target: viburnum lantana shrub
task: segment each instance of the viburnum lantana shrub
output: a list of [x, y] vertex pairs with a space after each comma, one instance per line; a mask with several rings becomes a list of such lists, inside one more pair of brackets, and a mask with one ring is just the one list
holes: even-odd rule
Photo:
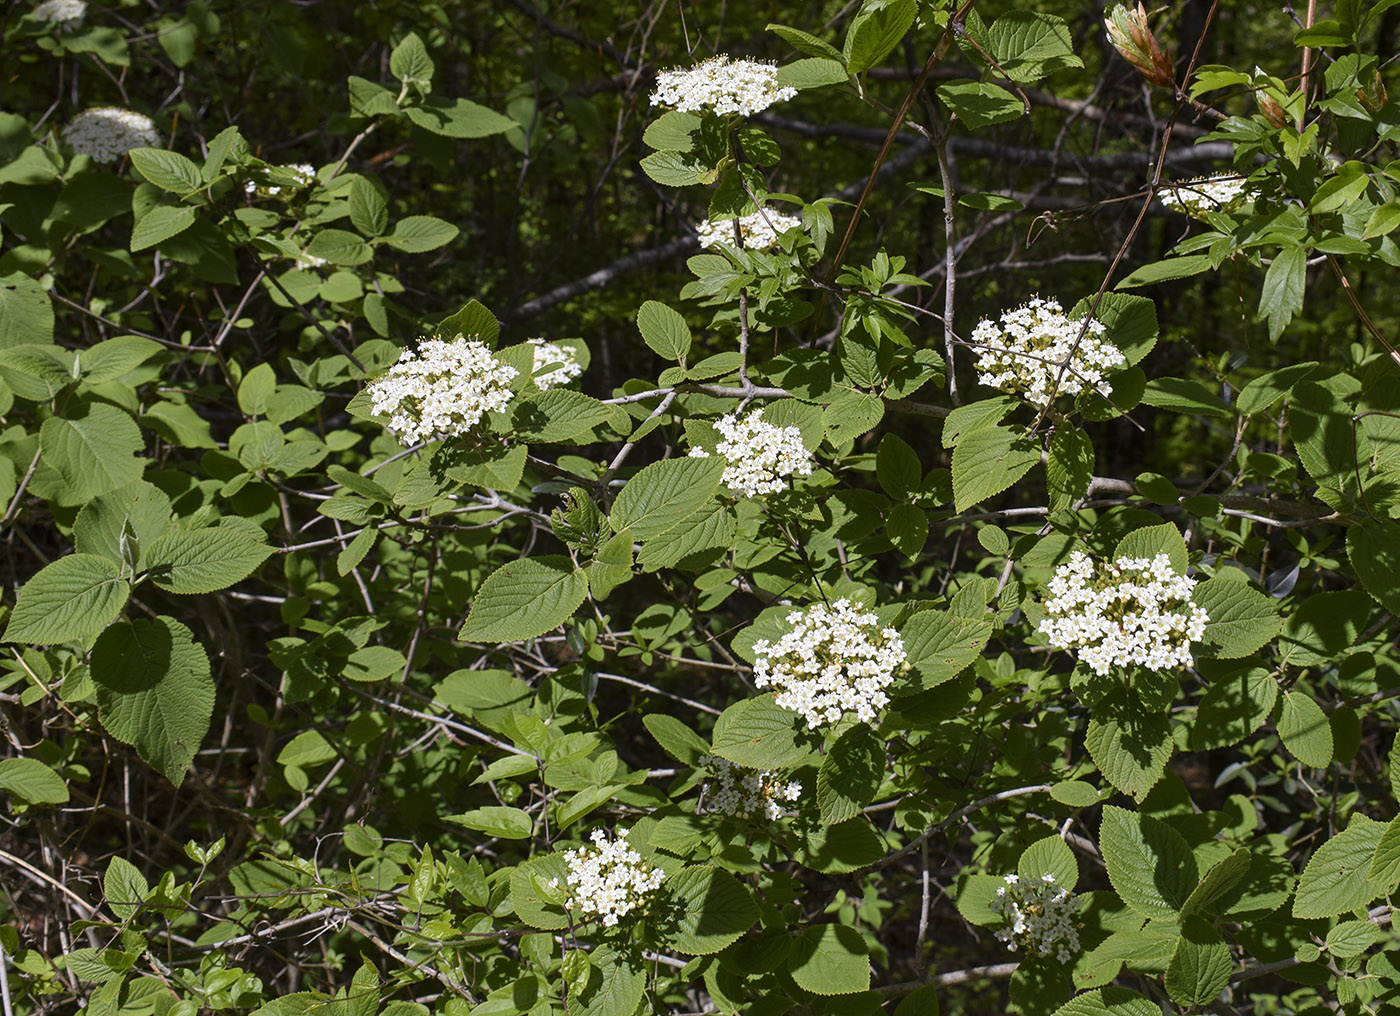
[[703, 4], [636, 12], [597, 5], [112, 4], [25, 0], [0, 14], [0, 563], [0, 1011], [115, 1016], [806, 1014], [1381, 1014], [1400, 1011], [1400, 957], [1390, 900], [1400, 886], [1397, 617], [1400, 613], [1400, 122], [1394, 52], [1400, 8], [1382, 0], [1237, 16], [1227, 5], [1096, 8], [884, 0], [784, 12]]

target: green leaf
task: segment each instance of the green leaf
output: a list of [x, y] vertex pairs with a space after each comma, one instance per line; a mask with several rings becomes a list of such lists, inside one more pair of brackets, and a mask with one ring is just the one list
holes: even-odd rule
[[636, 540], [645, 541], [673, 529], [710, 501], [719, 485], [720, 477], [727, 463], [724, 458], [716, 456], [707, 458], [682, 458], [661, 460], [646, 466], [628, 481], [618, 494], [608, 521], [615, 532], [630, 528]]
[[358, 235], [346, 230], [328, 228], [315, 234], [306, 248], [306, 255], [319, 258], [341, 267], [353, 267], [371, 261], [374, 252]]
[[1099, 846], [1113, 887], [1128, 906], [1146, 918], [1175, 921], [1198, 883], [1197, 863], [1188, 844], [1176, 830], [1157, 819], [1113, 806], [1105, 806], [1099, 836]]
[[553, 388], [540, 392], [532, 392], [512, 406], [512, 425], [518, 437], [526, 441], [536, 443], [555, 443], [571, 441], [586, 434], [610, 417], [611, 409], [596, 399], [574, 390], [563, 388]]
[[1008, 428], [992, 426], [978, 429], [966, 435], [958, 442], [953, 454], [952, 473], [956, 510], [960, 513], [1005, 490], [1026, 475], [1040, 460], [1039, 450], [1023, 437]]
[[796, 60], [779, 67], [776, 76], [776, 81], [779, 86], [790, 86], [799, 91], [847, 83], [850, 76], [841, 61], [824, 57], [810, 57]]
[[929, 525], [928, 518], [924, 510], [911, 504], [893, 504], [886, 521], [886, 533], [896, 549], [911, 561], [919, 557], [927, 541], [929, 533]]
[[954, 80], [938, 86], [936, 90], [939, 97], [953, 114], [971, 130], [977, 130], [991, 125], [1019, 120], [1027, 111], [1019, 98], [998, 85], [968, 80]]
[[91, 656], [92, 677], [97, 686], [98, 715], [109, 734], [135, 747], [140, 757], [179, 787], [209, 727], [214, 703], [214, 688], [208, 658], [187, 627], [163, 615], [152, 620], [123, 621], [106, 630], [94, 645]]
[[1362, 632], [1374, 608], [1373, 600], [1363, 589], [1348, 590], [1313, 594], [1288, 618], [1280, 642], [1280, 661], [1295, 667], [1309, 667], [1329, 664], [1343, 657]]
[[433, 62], [429, 56], [423, 43], [415, 33], [409, 33], [392, 51], [390, 57], [390, 71], [401, 81], [418, 86], [421, 91], [425, 93], [430, 89], [434, 68]]
[[1333, 758], [1333, 742], [1332, 731], [1326, 715], [1311, 697], [1300, 691], [1283, 693], [1277, 725], [1278, 733], [1288, 751], [1304, 765], [1322, 767], [1329, 765]]
[[642, 719], [645, 726], [660, 746], [676, 761], [692, 767], [699, 766], [701, 756], [710, 754], [711, 746], [688, 725], [673, 717], [662, 714], [646, 714]]
[[917, 454], [904, 440], [894, 433], [886, 433], [881, 439], [877, 454], [876, 465], [877, 479], [882, 489], [892, 500], [901, 501], [908, 499], [910, 494], [919, 490], [923, 474], [921, 463]]
[[54, 416], [44, 421], [40, 428], [39, 444], [43, 462], [54, 469], [63, 480], [63, 488], [57, 495], [58, 503], [66, 505], [83, 504], [95, 497], [139, 480], [148, 461], [138, 456], [145, 444], [138, 426], [126, 412], [104, 403], [94, 403], [87, 407], [86, 415], [74, 418]]
[[130, 238], [129, 249], [133, 253], [152, 247], [181, 233], [193, 225], [197, 217], [197, 209], [187, 206], [168, 206], [158, 205], [145, 214], [135, 225]]
[[120, 566], [131, 556], [137, 567], [141, 567], [142, 552], [170, 526], [171, 501], [160, 489], [143, 480], [96, 497], [82, 508], [73, 524], [73, 540], [77, 553], [102, 556]]
[[659, 909], [663, 915], [664, 940], [671, 949], [686, 955], [709, 955], [720, 951], [735, 941], [758, 921], [759, 911], [748, 890], [726, 871], [709, 866], [690, 866], [667, 877], [663, 885]]
[[1052, 1016], [1160, 1016], [1161, 1008], [1143, 996], [1130, 990], [1116, 987], [1106, 987], [1078, 995], [1057, 1009]]
[[1163, 713], [1144, 711], [1117, 698], [1095, 709], [1086, 731], [1085, 744], [1093, 760], [1105, 777], [1118, 789], [1141, 801], [1158, 782], [1172, 753], [1173, 741], [1168, 719]]
[[371, 682], [383, 680], [391, 676], [401, 674], [407, 665], [406, 657], [399, 651], [387, 646], [368, 646], [349, 653], [343, 673], [345, 679], [360, 682]]
[[1259, 728], [1271, 713], [1278, 697], [1278, 683], [1266, 668], [1253, 667], [1214, 680], [1200, 702], [1191, 731], [1191, 747], [1198, 751], [1231, 746], [1239, 743]]
[[1333, 955], [1345, 958], [1359, 956], [1379, 940], [1381, 933], [1379, 926], [1368, 921], [1353, 920], [1340, 923], [1328, 931], [1326, 938], [1328, 949]]
[[832, 826], [857, 816], [864, 807], [872, 802], [884, 777], [886, 759], [884, 742], [876, 737], [867, 724], [859, 723], [847, 729], [830, 749], [820, 767], [817, 783], [817, 798], [822, 822]]
[[1115, 560], [1123, 557], [1152, 559], [1159, 554], [1167, 554], [1173, 568], [1179, 573], [1185, 573], [1188, 567], [1188, 554], [1184, 539], [1180, 531], [1174, 523], [1164, 523], [1157, 525], [1141, 526], [1125, 534], [1116, 545], [1113, 556]]
[[1228, 984], [1233, 965], [1228, 947], [1219, 931], [1207, 921], [1197, 916], [1190, 916], [1183, 921], [1182, 932], [1166, 971], [1164, 981], [1168, 995], [1178, 1004], [1184, 1006], [1204, 1006], [1213, 1001]]
[[479, 339], [490, 348], [495, 348], [499, 335], [499, 323], [494, 314], [477, 300], [472, 299], [454, 314], [445, 318], [437, 324], [432, 337], [449, 341], [459, 337], [466, 337]]
[[876, 395], [865, 393], [852, 393], [831, 403], [823, 409], [822, 418], [823, 428], [827, 439], [831, 444], [838, 447], [873, 429], [882, 420], [885, 410], [885, 401]]
[[1018, 83], [1031, 84], [1055, 70], [1083, 66], [1082, 61], [1075, 55], [1068, 27], [1063, 19], [1055, 15], [1026, 10], [1010, 10], [997, 18], [988, 31], [988, 49], [1008, 78]]
[[642, 337], [649, 347], [664, 359], [678, 361], [683, 360], [689, 350], [692, 340], [689, 328], [681, 315], [669, 307], [657, 301], [649, 300], [643, 303], [637, 313], [637, 324]]
[[475, 809], [466, 813], [446, 816], [447, 820], [501, 839], [523, 840], [529, 838], [533, 831], [533, 820], [528, 813], [518, 808], [498, 806], [488, 806]]
[[1060, 426], [1055, 432], [1050, 445], [1046, 468], [1046, 476], [1051, 512], [1069, 508], [1085, 496], [1092, 478], [1094, 463], [1094, 451], [1091, 439], [1080, 429]]
[[1307, 248], [1299, 244], [1293, 244], [1282, 249], [1276, 256], [1266, 272], [1258, 308], [1259, 317], [1267, 319], [1270, 340], [1276, 342], [1293, 317], [1303, 307], [1306, 270]]
[[1317, 361], [1306, 361], [1270, 372], [1252, 380], [1241, 389], [1236, 400], [1236, 411], [1243, 417], [1266, 411], [1292, 390], [1293, 386], [1313, 373], [1319, 365]]
[[591, 968], [587, 988], [578, 995], [582, 1003], [579, 1016], [633, 1016], [645, 994], [649, 967], [642, 965], [640, 958], [633, 960], [626, 954], [605, 946], [597, 949], [591, 954]]
[[93, 385], [119, 379], [158, 353], [161, 348], [158, 343], [138, 336], [128, 335], [106, 340], [77, 353], [76, 361], [83, 383]]
[[1078, 864], [1074, 854], [1059, 835], [1052, 834], [1036, 841], [1022, 851], [1017, 866], [1018, 875], [1023, 883], [1039, 883], [1045, 875], [1053, 875], [1058, 886], [1072, 893], [1078, 883], [1079, 875]]
[[1217, 658], [1233, 659], [1249, 656], [1265, 645], [1277, 635], [1283, 625], [1276, 601], [1244, 581], [1219, 575], [1194, 588], [1192, 600], [1206, 611], [1210, 619], [1205, 628], [1202, 644]]
[[795, 940], [788, 961], [788, 971], [799, 987], [814, 994], [828, 996], [851, 994], [868, 990], [870, 985], [869, 959], [864, 939], [856, 929], [845, 925], [825, 923], [807, 926]]
[[932, 688], [955, 677], [980, 656], [993, 631], [993, 621], [989, 618], [970, 618], [940, 610], [924, 610], [914, 614], [906, 620], [900, 630], [908, 660], [923, 679], [918, 685], [924, 689]]
[[1292, 909], [1293, 917], [1301, 919], [1328, 918], [1366, 906], [1388, 890], [1389, 886], [1369, 880], [1370, 865], [1387, 826], [1356, 813], [1347, 828], [1320, 846], [1310, 859], [1299, 881]]
[[4, 791], [31, 805], [42, 804], [60, 804], [68, 802], [70, 797], [67, 785], [61, 776], [48, 766], [36, 759], [19, 757], [0, 760], [0, 791]]
[[240, 530], [228, 528], [203, 528], [194, 530], [170, 530], [154, 541], [146, 551], [146, 565], [155, 584], [169, 592], [187, 594], [209, 593], [230, 587], [251, 575], [272, 554], [272, 548]]
[[21, 589], [3, 636], [3, 641], [30, 644], [53, 644], [86, 639], [101, 632], [118, 614], [128, 599], [129, 585], [122, 579], [117, 563], [89, 554], [74, 554], [59, 559], [41, 569]]
[[492, 444], [482, 449], [467, 449], [454, 452], [452, 460], [453, 464], [446, 467], [445, 473], [451, 479], [489, 490], [509, 492], [520, 484], [528, 452], [528, 446], [521, 444], [508, 447]]
[[0, 350], [20, 345], [53, 343], [54, 317], [51, 301], [47, 293], [35, 280], [20, 272], [0, 276]]
[[655, 182], [664, 186], [680, 187], [713, 181], [717, 175], [714, 169], [686, 154], [673, 151], [657, 151], [641, 159], [639, 164], [648, 177]]
[[1086, 808], [1097, 804], [1099, 800], [1099, 793], [1091, 784], [1076, 780], [1070, 780], [1053, 785], [1050, 791], [1051, 798], [1060, 803], [1075, 808]]
[[683, 523], [660, 535], [649, 539], [636, 558], [646, 572], [654, 572], [660, 569], [679, 566], [692, 569], [712, 560], [716, 551], [731, 548], [738, 528], [734, 514], [726, 505], [715, 503], [687, 516]]
[[1200, 380], [1165, 377], [1148, 381], [1140, 400], [1145, 404], [1172, 411], [1194, 415], [1229, 417], [1233, 415], [1231, 408], [1207, 384]]
[[541, 894], [541, 889], [555, 878], [563, 886], [567, 871], [563, 853], [552, 852], [537, 855], [518, 865], [510, 874], [510, 902], [517, 916], [530, 927], [548, 931], [561, 930], [569, 925], [569, 919], [560, 903]]
[[739, 701], [726, 709], [716, 721], [712, 735], [712, 753], [737, 765], [753, 768], [781, 769], [789, 767], [807, 756], [809, 750], [798, 743], [797, 714], [777, 706], [771, 693]]
[[1368, 520], [1347, 529], [1347, 555], [1352, 566], [1366, 591], [1379, 603], [1392, 613], [1400, 613], [1400, 523], [1390, 521], [1374, 522]]
[[1126, 289], [1189, 277], [1214, 269], [1211, 257], [1203, 254], [1178, 257], [1150, 263], [1135, 270], [1115, 286], [1116, 291]]
[[681, 152], [689, 152], [699, 144], [699, 133], [703, 122], [701, 118], [691, 113], [672, 110], [664, 113], [648, 125], [643, 136], [644, 143], [654, 150]]
[[281, 749], [276, 758], [278, 765], [312, 768], [334, 760], [340, 755], [320, 732], [315, 730], [307, 730], [297, 735]]
[[407, 107], [404, 112], [410, 121], [429, 132], [442, 136], [460, 139], [475, 139], [501, 134], [520, 126], [516, 121], [487, 107], [465, 99], [448, 100], [436, 97], [426, 97], [420, 104]]
[[387, 228], [387, 203], [382, 194], [367, 180], [358, 176], [352, 183], [348, 202], [351, 220], [356, 229], [366, 236], [371, 237], [377, 236]]
[[1393, 819], [1387, 825], [1378, 843], [1368, 871], [1369, 881], [1389, 887], [1400, 886], [1400, 819]]
[[582, 570], [576, 569], [568, 558], [554, 554], [508, 562], [497, 569], [479, 587], [458, 637], [464, 641], [490, 643], [518, 642], [537, 637], [558, 627], [571, 617], [587, 596], [587, 580]]
[[440, 248], [455, 239], [460, 231], [457, 226], [432, 216], [414, 215], [396, 221], [393, 232], [384, 240], [388, 245], [408, 253], [422, 253]]
[[1360, 238], [1365, 240], [1388, 235], [1400, 227], [1400, 202], [1392, 201], [1383, 205], [1377, 206], [1367, 221]]
[[859, 74], [874, 66], [887, 56], [912, 27], [917, 11], [917, 0], [891, 0], [878, 6], [868, 5], [852, 20], [843, 48], [843, 56], [850, 74]]
[[127, 153], [133, 164], [143, 177], [163, 190], [183, 195], [199, 189], [205, 184], [198, 166], [187, 158], [175, 152], [154, 148], [134, 148]]
[[103, 877], [103, 895], [108, 908], [122, 921], [130, 920], [136, 913], [149, 892], [149, 883], [141, 872], [123, 857], [113, 856]]
[[836, 59], [841, 59], [840, 51], [830, 44], [803, 30], [769, 22], [764, 28], [777, 35], [794, 48], [808, 55]]
[[952, 410], [944, 421], [941, 438], [942, 447], [946, 449], [953, 448], [966, 436], [978, 430], [993, 427], [1018, 406], [1020, 401], [1009, 396], [998, 395], [968, 403]]
[[1251, 865], [1251, 852], [1246, 848], [1240, 848], [1227, 856], [1209, 870], [1183, 906], [1182, 917], [1198, 914], [1213, 918], [1219, 915], [1219, 909], [1234, 889], [1249, 872]]

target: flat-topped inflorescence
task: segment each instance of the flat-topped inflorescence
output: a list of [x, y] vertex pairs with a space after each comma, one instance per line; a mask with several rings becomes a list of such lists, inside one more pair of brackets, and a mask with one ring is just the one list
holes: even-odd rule
[[849, 713], [861, 721], [872, 723], [890, 700], [885, 689], [908, 668], [905, 647], [896, 629], [880, 627], [877, 614], [860, 612], [847, 598], [840, 598], [828, 607], [822, 603], [789, 613], [785, 620], [793, 627], [774, 644], [762, 639], [753, 644], [755, 686], [777, 688], [776, 704], [804, 716], [810, 729], [839, 722]]
[[1102, 677], [1112, 669], [1139, 666], [1155, 671], [1192, 665], [1191, 644], [1201, 639], [1210, 616], [1190, 599], [1197, 580], [1176, 572], [1166, 553], [1147, 558], [1119, 557], [1112, 563], [1095, 564], [1083, 551], [1076, 551], [1056, 572], [1050, 583], [1051, 594], [1038, 630], [1057, 648], [1077, 650], [1078, 659]]
[[[566, 906], [586, 918], [599, 918], [605, 927], [616, 926], [620, 919], [645, 906], [664, 878], [664, 873], [647, 862], [628, 843], [629, 830], [618, 830], [615, 839], [609, 840], [602, 830], [595, 830], [591, 837], [592, 843], [566, 852], [564, 856], [567, 869], [565, 878]], [[558, 879], [552, 879], [549, 884], [552, 889], [561, 889]]]
[[679, 68], [659, 72], [657, 86], [651, 97], [652, 104], [670, 106], [681, 112], [702, 112], [707, 110], [719, 114], [753, 115], [778, 102], [790, 99], [796, 95], [796, 88], [778, 84], [776, 65], [718, 55], [690, 68]]
[[549, 342], [542, 338], [531, 338], [526, 341], [533, 347], [532, 370], [537, 371], [552, 364], [557, 366], [553, 369], [534, 376], [534, 381], [539, 389], [544, 390], [567, 383], [582, 374], [583, 368], [579, 362], [576, 351], [571, 347]]
[[771, 821], [779, 820], [787, 811], [782, 802], [793, 803], [801, 799], [802, 783], [785, 780], [779, 771], [751, 769], [737, 766], [720, 757], [703, 754], [699, 761], [713, 770], [714, 777], [703, 784], [702, 792], [706, 800], [706, 810], [743, 818], [761, 816]]
[[1077, 906], [1074, 896], [1057, 883], [1054, 874], [1044, 874], [1039, 881], [1022, 882], [1015, 873], [1004, 877], [1005, 886], [998, 887], [996, 897], [988, 905], [992, 911], [1003, 916], [1007, 924], [996, 932], [996, 937], [1013, 949], [1019, 948], [1042, 957], [1055, 956], [1060, 963], [1069, 963], [1081, 948], [1076, 920]]
[[459, 336], [450, 341], [425, 339], [416, 350], [405, 350], [397, 363], [367, 386], [373, 413], [391, 417], [388, 426], [406, 446], [440, 437], [462, 436], [475, 428], [487, 412], [502, 411], [514, 395], [507, 385], [518, 373], [515, 368], [498, 362], [484, 343], [477, 339]]
[[[781, 234], [802, 224], [800, 218], [766, 208], [737, 219], [742, 237], [742, 247], [751, 250], [765, 250], [776, 244]], [[707, 248], [719, 243], [736, 244], [735, 219], [721, 220], [706, 220], [696, 226], [701, 248]]]
[[1069, 320], [1058, 301], [1036, 298], [1021, 307], [1001, 314], [999, 326], [984, 318], [972, 332], [972, 345], [980, 352], [976, 365], [979, 383], [1022, 396], [1035, 405], [1046, 406], [1054, 394], [1076, 395], [1091, 389], [1106, 397], [1112, 393], [1111, 385], [1103, 380], [1105, 374], [1125, 365], [1127, 360], [1119, 349], [1101, 338], [1106, 326], [1097, 321]]
[[98, 162], [104, 163], [116, 161], [134, 148], [159, 146], [160, 136], [153, 121], [145, 115], [117, 107], [96, 107], [79, 114], [62, 130], [62, 138], [78, 153], [87, 155]]
[[[714, 427], [723, 437], [715, 450], [729, 462], [721, 476], [722, 483], [740, 497], [752, 498], [785, 490], [792, 475], [810, 476], [812, 471], [812, 456], [803, 443], [800, 429], [794, 426], [779, 427], [762, 420], [763, 409], [759, 406], [741, 420], [731, 413], [714, 422]], [[709, 457], [709, 452], [694, 446], [688, 455], [698, 458]]]

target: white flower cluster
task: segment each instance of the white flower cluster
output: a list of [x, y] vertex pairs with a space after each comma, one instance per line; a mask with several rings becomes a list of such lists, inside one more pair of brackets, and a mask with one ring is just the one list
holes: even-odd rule
[[514, 395], [506, 385], [519, 373], [514, 368], [497, 361], [483, 342], [459, 336], [452, 341], [424, 340], [416, 351], [406, 350], [394, 366], [367, 386], [373, 413], [391, 416], [388, 428], [398, 434], [401, 442], [408, 445], [440, 436], [459, 436], [470, 432], [487, 412], [503, 410]]
[[1038, 883], [1022, 884], [1016, 874], [1005, 875], [1006, 886], [998, 887], [996, 899], [990, 902], [989, 909], [1003, 916], [1008, 924], [996, 932], [996, 937], [1010, 948], [1020, 948], [1043, 957], [1054, 955], [1062, 963], [1068, 963], [1080, 949], [1078, 930], [1075, 919], [1077, 909], [1074, 896], [1057, 883], [1053, 874], [1045, 874]]
[[[279, 173], [292, 179], [291, 187], [299, 189], [307, 186], [315, 181], [316, 175], [315, 167], [310, 164], [291, 164], [274, 167]], [[275, 196], [280, 194], [284, 188], [280, 185], [269, 184], [250, 179], [245, 182], [245, 194], [254, 195]]]
[[[1057, 301], [1034, 298], [1022, 307], [1001, 314], [1001, 327], [984, 318], [972, 332], [972, 344], [981, 350], [976, 366], [979, 383], [1021, 395], [1037, 406], [1048, 405], [1052, 391], [1073, 396], [1090, 387], [1107, 397], [1113, 389], [1103, 381], [1103, 374], [1127, 363], [1125, 357], [1115, 346], [1097, 337], [1105, 331], [1105, 325], [1092, 319], [1076, 347], [1083, 321], [1068, 319]], [[1061, 366], [1073, 351], [1073, 359], [1060, 378]]]
[[1038, 629], [1057, 648], [1078, 649], [1078, 658], [1102, 677], [1113, 667], [1141, 666], [1154, 671], [1192, 665], [1191, 643], [1202, 639], [1209, 616], [1203, 608], [1190, 602], [1196, 579], [1176, 573], [1167, 554], [1159, 554], [1151, 559], [1123, 557], [1097, 568], [1085, 553], [1077, 551], [1055, 573], [1049, 585], [1053, 597], [1045, 603], [1046, 614]]
[[[731, 413], [714, 422], [714, 426], [724, 439], [717, 444], [717, 452], [729, 462], [721, 476], [722, 482], [737, 495], [748, 499], [786, 489], [787, 478], [793, 475], [809, 476], [812, 472], [812, 457], [803, 443], [800, 429], [794, 426], [779, 427], [763, 421], [760, 407], [741, 420]], [[710, 454], [702, 448], [696, 447], [690, 450], [689, 457], [704, 458]]]
[[1230, 175], [1220, 175], [1209, 177], [1202, 177], [1164, 186], [1157, 195], [1166, 207], [1194, 216], [1200, 216], [1212, 211], [1233, 211], [1253, 198], [1243, 178]]
[[679, 68], [660, 72], [651, 99], [652, 105], [667, 105], [684, 112], [698, 112], [708, 109], [718, 114], [753, 115], [778, 102], [790, 99], [796, 95], [796, 89], [790, 86], [780, 86], [777, 81], [777, 68], [771, 64], [717, 55], [689, 69]]
[[35, 19], [53, 26], [61, 31], [70, 31], [76, 29], [86, 14], [87, 4], [84, 0], [45, 0], [33, 9], [31, 13]]
[[581, 375], [583, 368], [579, 362], [574, 348], [549, 342], [542, 338], [530, 338], [527, 342], [534, 347], [532, 369], [536, 371], [551, 364], [557, 364], [556, 369], [540, 374], [535, 375], [534, 380], [539, 389], [545, 390], [558, 385], [566, 384], [571, 380]]
[[98, 162], [105, 163], [117, 160], [134, 148], [159, 146], [160, 136], [153, 121], [144, 115], [116, 107], [97, 107], [85, 111], [74, 118], [62, 132], [63, 139], [78, 153], [88, 155]]
[[[781, 234], [792, 228], [801, 226], [801, 219], [765, 207], [760, 211], [741, 217], [737, 220], [742, 238], [742, 245], [745, 249], [762, 250], [774, 245]], [[697, 225], [698, 238], [702, 248], [707, 248], [719, 243], [735, 244], [735, 219], [717, 221], [708, 220]]]
[[777, 771], [749, 769], [735, 766], [718, 756], [702, 755], [699, 762], [714, 769], [714, 780], [705, 782], [701, 792], [709, 798], [707, 810], [747, 819], [760, 814], [772, 822], [780, 819], [786, 811], [780, 801], [793, 802], [799, 801], [802, 790], [801, 782], [785, 782]]
[[[664, 873], [646, 862], [627, 842], [628, 830], [618, 831], [616, 839], [609, 841], [600, 829], [592, 834], [593, 847], [587, 845], [565, 852], [567, 897], [566, 906], [588, 917], [601, 917], [602, 924], [609, 927], [617, 925], [618, 921], [645, 903], [653, 892], [660, 887]], [[554, 889], [560, 888], [558, 879], [550, 879], [549, 886]]]
[[787, 614], [786, 621], [792, 628], [775, 644], [762, 639], [753, 644], [755, 686], [780, 689], [774, 700], [781, 707], [803, 715], [810, 729], [838, 723], [848, 711], [864, 722], [873, 722], [881, 709], [890, 702], [885, 690], [908, 666], [903, 642], [895, 628], [878, 628], [878, 617], [873, 613], [861, 613], [844, 597], [827, 607], [821, 604]]

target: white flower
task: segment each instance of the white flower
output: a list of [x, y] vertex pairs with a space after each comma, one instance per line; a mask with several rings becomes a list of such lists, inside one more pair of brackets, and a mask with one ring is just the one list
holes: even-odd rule
[[[800, 218], [784, 214], [765, 207], [759, 212], [752, 213], [738, 219], [742, 240], [742, 246], [747, 249], [758, 250], [767, 249], [776, 243], [780, 235], [790, 229], [801, 226]], [[736, 239], [734, 225], [735, 219], [714, 221], [708, 220], [697, 225], [701, 248], [707, 248], [721, 242], [733, 245]]]
[[267, 175], [271, 174], [272, 178], [292, 181], [286, 184], [286, 188], [301, 189], [315, 182], [316, 176], [315, 166], [303, 163], [272, 166], [261, 171], [259, 178], [246, 180], [243, 191], [250, 196], [276, 196], [282, 193], [284, 186], [280, 184], [272, 184], [267, 181]]
[[[714, 422], [714, 426], [724, 439], [717, 444], [717, 452], [729, 462], [721, 476], [722, 482], [738, 496], [749, 498], [780, 491], [787, 487], [787, 478], [793, 475], [810, 476], [812, 471], [812, 457], [803, 443], [800, 429], [794, 426], [779, 427], [763, 421], [761, 406], [741, 420], [731, 413]], [[690, 450], [689, 456], [699, 458], [708, 457], [708, 452], [697, 447]]]
[[865, 722], [873, 722], [881, 709], [890, 702], [885, 689], [908, 668], [903, 642], [895, 628], [879, 628], [877, 614], [860, 612], [844, 597], [827, 606], [818, 604], [788, 614], [785, 621], [793, 627], [774, 644], [762, 639], [753, 644], [755, 686], [780, 689], [774, 700], [779, 706], [803, 715], [810, 729], [838, 723], [848, 712]]
[[618, 830], [616, 839], [609, 841], [600, 829], [591, 835], [593, 846], [587, 845], [565, 852], [567, 897], [566, 906], [586, 917], [600, 917], [604, 926], [615, 926], [621, 918], [644, 905], [661, 884], [664, 873], [646, 862], [627, 842], [628, 830]]
[[63, 138], [77, 153], [90, 155], [95, 161], [104, 163], [117, 160], [133, 148], [159, 146], [160, 138], [153, 121], [144, 115], [116, 107], [97, 107], [85, 111], [74, 118], [62, 132]]
[[772, 822], [783, 817], [785, 810], [780, 801], [795, 802], [800, 799], [802, 788], [800, 781], [785, 782], [777, 771], [749, 769], [735, 766], [726, 760], [713, 755], [701, 755], [699, 762], [714, 769], [714, 781], [705, 781], [701, 792], [709, 798], [706, 810], [743, 818], [750, 818], [760, 813]]
[[1210, 211], [1232, 211], [1254, 198], [1243, 178], [1230, 175], [1218, 175], [1210, 177], [1200, 177], [1173, 184], [1164, 185], [1157, 195], [1165, 207], [1193, 216], [1201, 216]]
[[1053, 874], [1046, 874], [1038, 881], [1021, 884], [1015, 874], [1004, 876], [1007, 887], [998, 887], [996, 898], [989, 903], [989, 908], [1006, 919], [1006, 926], [996, 931], [996, 937], [1013, 949], [1020, 948], [1043, 957], [1054, 955], [1062, 963], [1068, 963], [1080, 949], [1078, 927], [1075, 920], [1077, 909], [1074, 896], [1057, 884]]
[[774, 65], [746, 60], [734, 60], [724, 55], [717, 55], [689, 69], [679, 68], [660, 72], [651, 99], [652, 105], [668, 105], [685, 112], [699, 112], [707, 109], [719, 114], [736, 113], [745, 117], [760, 112], [776, 102], [790, 99], [796, 95], [796, 89], [790, 86], [780, 86], [777, 82], [777, 69]]
[[61, 31], [71, 31], [76, 29], [86, 14], [87, 4], [82, 0], [45, 0], [33, 9], [31, 13], [35, 19], [54, 26]]
[[1196, 579], [1176, 573], [1166, 553], [1150, 559], [1123, 557], [1097, 568], [1083, 552], [1077, 551], [1056, 572], [1050, 583], [1052, 598], [1045, 603], [1046, 614], [1038, 629], [1056, 648], [1078, 649], [1078, 658], [1099, 675], [1105, 675], [1114, 667], [1140, 666], [1154, 671], [1192, 665], [1191, 643], [1202, 639], [1209, 616], [1204, 609], [1190, 601]]
[[503, 410], [514, 395], [507, 386], [518, 371], [497, 361], [483, 342], [459, 336], [451, 341], [425, 339], [416, 351], [406, 350], [388, 372], [368, 385], [373, 413], [391, 416], [388, 428], [398, 434], [401, 442], [408, 445], [438, 437], [460, 436], [472, 430], [487, 412]]
[[[1108, 397], [1112, 387], [1102, 381], [1104, 374], [1126, 364], [1125, 356], [1115, 346], [1097, 337], [1105, 331], [1104, 324], [1090, 319], [1086, 329], [1082, 320], [1069, 320], [1057, 301], [1034, 298], [1022, 307], [1001, 314], [1001, 327], [984, 318], [972, 332], [972, 345], [981, 350], [976, 366], [979, 383], [1022, 395], [1035, 405], [1046, 406], [1053, 392], [1074, 395], [1091, 388]], [[1073, 358], [1061, 376], [1061, 368], [1073, 349]], [[1082, 328], [1085, 333], [1075, 346]]]
[[557, 365], [555, 369], [533, 377], [538, 389], [545, 390], [558, 385], [566, 384], [571, 380], [581, 375], [583, 368], [578, 361], [577, 354], [574, 348], [549, 342], [542, 338], [531, 338], [526, 341], [534, 347], [532, 370], [537, 371], [552, 364]]

